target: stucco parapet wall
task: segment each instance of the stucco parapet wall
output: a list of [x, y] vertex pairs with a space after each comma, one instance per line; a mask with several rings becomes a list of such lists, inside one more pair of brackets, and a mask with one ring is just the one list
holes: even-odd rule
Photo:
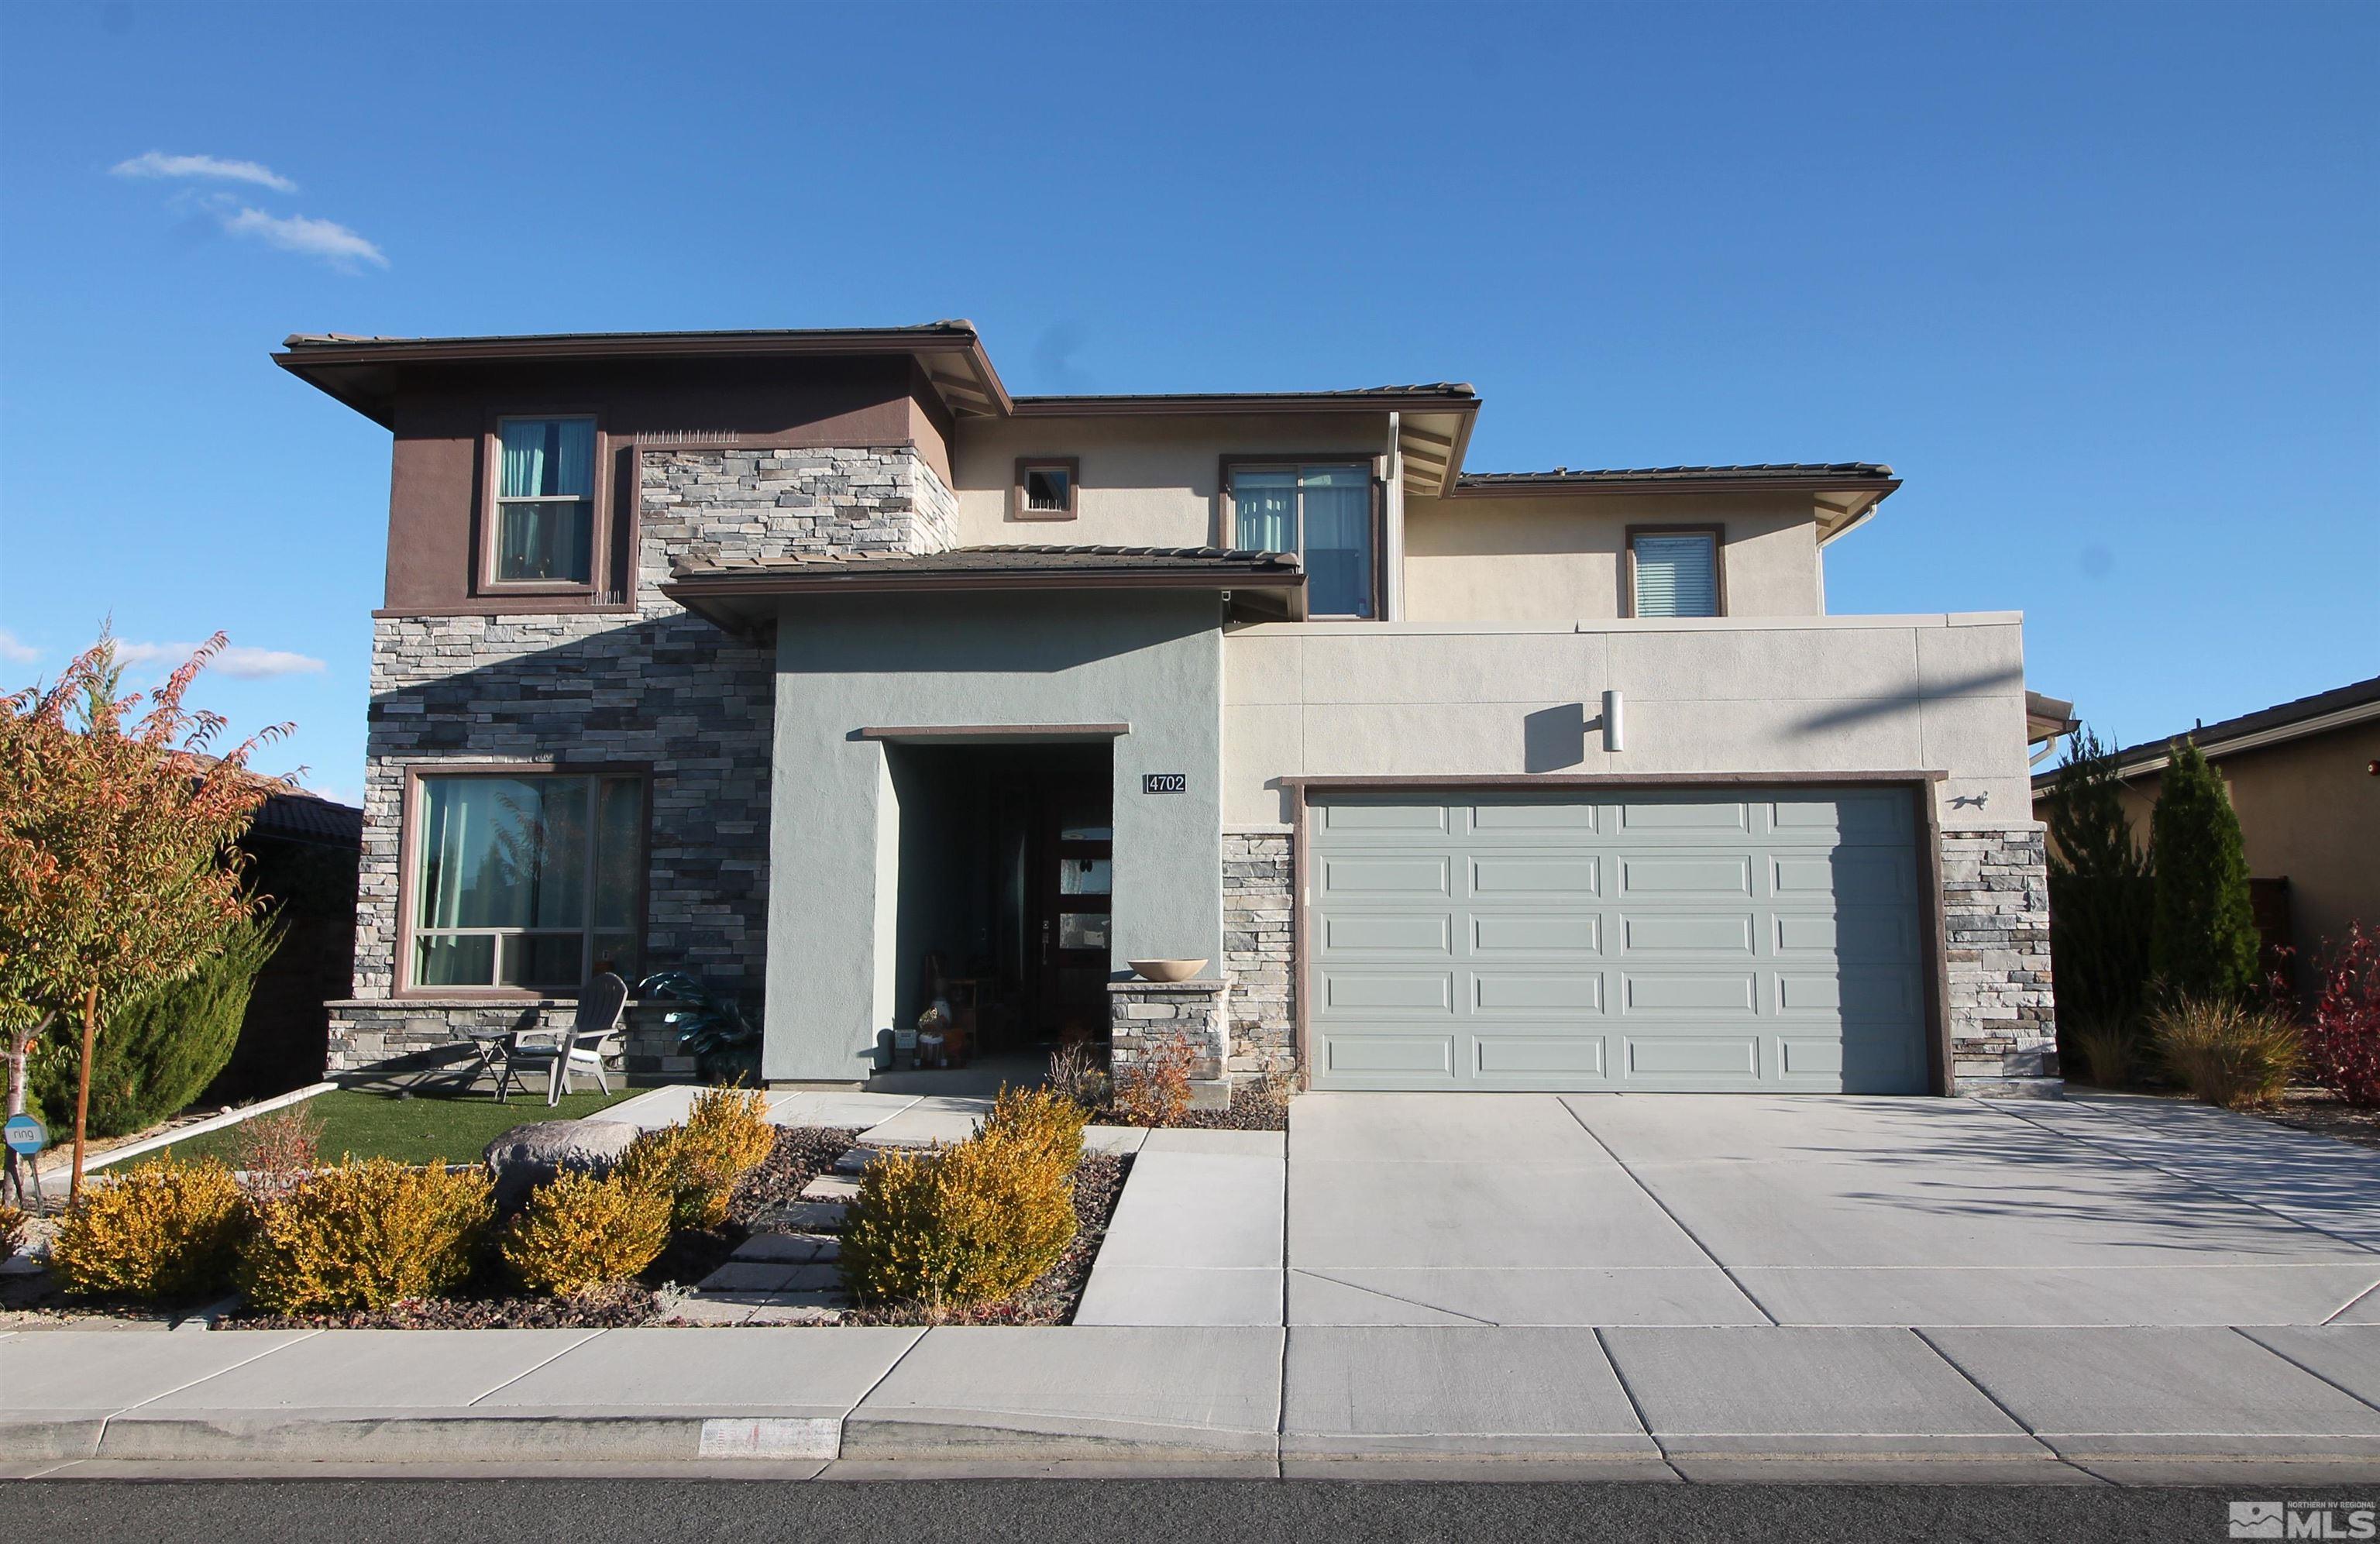
[[1583, 633], [1622, 633], [1785, 631], [2022, 626], [2024, 614], [2011, 611], [1954, 614], [1867, 614], [1769, 616], [1730, 616], [1682, 618], [1593, 618], [1563, 623], [1314, 621], [1251, 624], [1229, 629], [1229, 636], [1398, 637], [1402, 636], [1537, 635], [1558, 636]]

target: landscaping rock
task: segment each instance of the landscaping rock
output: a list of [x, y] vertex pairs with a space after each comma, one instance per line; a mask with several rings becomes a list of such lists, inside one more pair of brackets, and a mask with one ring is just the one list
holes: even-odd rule
[[508, 1210], [524, 1202], [531, 1190], [565, 1171], [607, 1173], [640, 1133], [633, 1123], [596, 1120], [560, 1120], [516, 1125], [496, 1137], [486, 1149], [483, 1157], [492, 1174], [496, 1205]]

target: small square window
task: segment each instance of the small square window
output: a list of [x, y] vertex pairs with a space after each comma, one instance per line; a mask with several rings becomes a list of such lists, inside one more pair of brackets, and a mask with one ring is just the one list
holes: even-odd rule
[[1723, 614], [1719, 555], [1719, 533], [1712, 530], [1631, 531], [1630, 536], [1631, 614], [1639, 617], [1708, 617]]
[[1078, 463], [1073, 458], [1020, 459], [1017, 464], [1015, 489], [1015, 518], [1026, 520], [1057, 520], [1075, 517]]

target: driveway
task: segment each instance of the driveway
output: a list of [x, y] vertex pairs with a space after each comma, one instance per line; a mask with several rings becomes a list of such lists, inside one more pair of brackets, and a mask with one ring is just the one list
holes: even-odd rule
[[2005, 1101], [1664, 1095], [1316, 1094], [1293, 1101], [1288, 1150], [1285, 1314], [1291, 1326], [2247, 1326], [2380, 1323], [2380, 1154], [2202, 1107], [2141, 1099]]

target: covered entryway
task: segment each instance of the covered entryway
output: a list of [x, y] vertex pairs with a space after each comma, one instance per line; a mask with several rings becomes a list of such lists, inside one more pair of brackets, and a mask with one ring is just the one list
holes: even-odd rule
[[1931, 1088], [1925, 938], [1933, 911], [1922, 896], [1917, 803], [1910, 786], [1588, 788], [1524, 791], [1308, 791], [1305, 987], [1312, 1086], [1320, 1089], [1648, 1090], [1924, 1093]]

